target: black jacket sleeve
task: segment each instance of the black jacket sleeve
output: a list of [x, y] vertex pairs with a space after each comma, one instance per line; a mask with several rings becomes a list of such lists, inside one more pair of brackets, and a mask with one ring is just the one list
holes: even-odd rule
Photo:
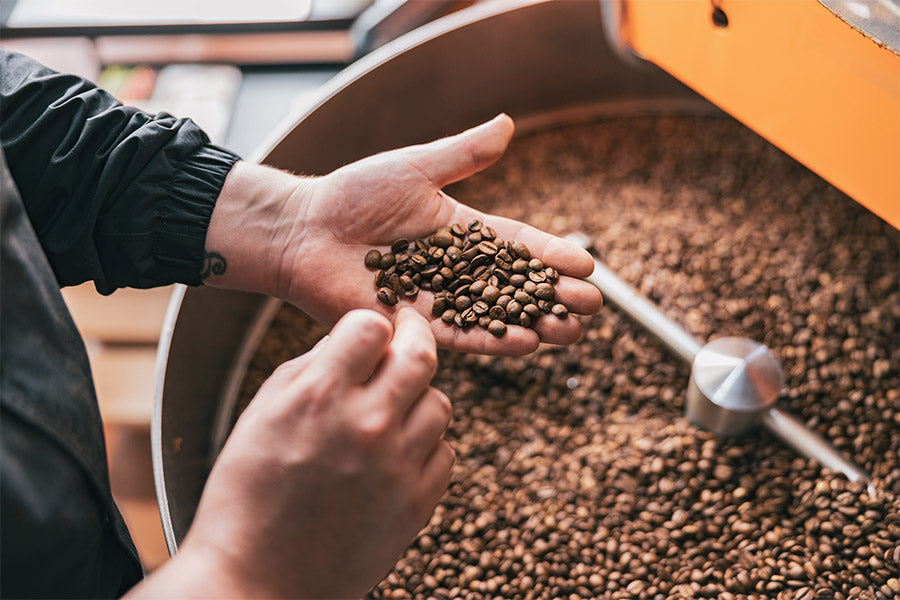
[[207, 227], [215, 202], [228, 172], [239, 157], [210, 143], [204, 132], [188, 119], [178, 119], [163, 113], [154, 116], [120, 104], [112, 96], [80, 77], [56, 73], [25, 56], [0, 48], [0, 142], [30, 219], [61, 287], [93, 279], [99, 292], [110, 293], [121, 286], [149, 287], [177, 282], [199, 285]]

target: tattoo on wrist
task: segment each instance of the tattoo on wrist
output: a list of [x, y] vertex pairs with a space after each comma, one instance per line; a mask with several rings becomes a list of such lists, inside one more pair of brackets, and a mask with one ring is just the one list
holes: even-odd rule
[[224, 256], [218, 252], [210, 251], [205, 253], [203, 263], [203, 268], [200, 276], [201, 281], [205, 281], [211, 274], [218, 275], [222, 275], [227, 270], [227, 262]]

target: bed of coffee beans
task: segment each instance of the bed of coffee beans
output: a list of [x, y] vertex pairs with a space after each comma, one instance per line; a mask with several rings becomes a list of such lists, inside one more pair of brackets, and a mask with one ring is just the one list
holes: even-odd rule
[[[787, 381], [779, 402], [875, 477], [877, 495], [801, 457], [764, 430], [744, 438], [722, 439], [691, 425], [681, 415], [690, 370], [651, 337], [611, 308], [586, 320], [583, 340], [568, 347], [545, 346], [527, 357], [500, 358], [442, 352], [435, 382], [454, 401], [454, 418], [447, 436], [459, 456], [449, 490], [426, 528], [369, 596], [373, 598], [532, 598], [888, 599], [900, 591], [900, 233], [735, 121], [718, 117], [663, 116], [604, 120], [555, 128], [517, 137], [498, 164], [447, 191], [480, 209], [527, 221], [559, 235], [578, 230], [589, 233], [602, 260], [699, 339], [730, 335], [750, 337], [767, 345], [782, 360]], [[243, 395], [248, 399], [277, 364], [309, 348], [325, 331], [293, 308], [282, 309], [252, 362]]]
[[421, 289], [433, 292], [432, 315], [447, 324], [462, 328], [480, 326], [499, 338], [506, 333], [508, 323], [532, 328], [543, 313], [551, 313], [563, 319], [569, 314], [564, 305], [554, 302], [555, 293], [554, 284], [559, 278], [558, 272], [532, 255], [528, 247], [520, 241], [505, 241], [498, 239], [495, 230], [475, 219], [467, 225], [459, 223], [443, 227], [431, 235], [412, 241], [402, 238], [393, 241], [387, 253], [371, 248], [364, 257], [365, 266], [376, 271], [374, 281], [378, 300], [389, 306], [396, 305], [402, 296], [414, 301]]

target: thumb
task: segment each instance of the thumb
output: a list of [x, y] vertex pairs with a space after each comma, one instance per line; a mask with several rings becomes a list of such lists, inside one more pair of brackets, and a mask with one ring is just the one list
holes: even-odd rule
[[440, 139], [430, 143], [406, 148], [411, 155], [408, 159], [439, 188], [463, 179], [486, 168], [497, 160], [505, 151], [512, 137], [514, 130], [514, 123], [508, 115], [500, 114], [493, 119], [456, 135]]

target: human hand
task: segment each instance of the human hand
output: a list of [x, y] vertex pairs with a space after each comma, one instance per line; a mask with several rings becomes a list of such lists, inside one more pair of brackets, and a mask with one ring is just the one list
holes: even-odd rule
[[[387, 307], [376, 299], [372, 272], [364, 266], [363, 257], [373, 247], [386, 248], [396, 238], [417, 239], [445, 225], [480, 220], [495, 230], [500, 239], [522, 241], [534, 256], [561, 273], [554, 298], [574, 314], [593, 314], [603, 303], [597, 288], [579, 279], [592, 273], [593, 261], [588, 253], [574, 244], [511, 219], [484, 214], [449, 197], [441, 188], [486, 168], [501, 156], [513, 135], [513, 122], [505, 115], [457, 135], [423, 145], [411, 146], [365, 158], [319, 178], [267, 179], [265, 185], [276, 179], [286, 191], [278, 202], [269, 202], [268, 216], [254, 220], [244, 207], [231, 220], [244, 227], [233, 228], [231, 246], [250, 245], [246, 240], [259, 240], [245, 252], [258, 258], [245, 262], [245, 274], [259, 279], [258, 285], [243, 287], [273, 294], [298, 306], [320, 322], [332, 323], [353, 308], [370, 308], [392, 318], [398, 307]], [[523, 354], [533, 351], [541, 341], [562, 344], [575, 342], [581, 334], [581, 325], [573, 315], [563, 319], [548, 317], [539, 320], [534, 330], [513, 326], [499, 339], [481, 328], [460, 329], [446, 324], [430, 313], [434, 294], [423, 290], [412, 305], [429, 320], [438, 345], [456, 350], [489, 354]], [[221, 229], [214, 213], [208, 239], [216, 240]], [[254, 234], [254, 221], [276, 224]], [[267, 206], [256, 197], [244, 205]], [[253, 186], [248, 186], [241, 198], [251, 197]], [[233, 285], [224, 277], [219, 285]], [[235, 170], [248, 168], [240, 163]]]
[[[372, 281], [373, 273], [364, 267], [362, 258], [371, 247], [387, 247], [396, 238], [414, 239], [431, 233], [441, 226], [458, 222], [465, 224], [477, 219], [494, 228], [501, 239], [523, 241], [535, 256], [564, 275], [556, 286], [556, 299], [574, 313], [585, 314], [596, 312], [602, 301], [596, 287], [574, 278], [588, 276], [594, 265], [588, 253], [570, 243], [513, 220], [487, 215], [464, 205], [444, 193], [441, 188], [486, 168], [501, 156], [511, 139], [514, 125], [509, 117], [502, 115], [487, 123], [447, 139], [375, 155], [344, 167], [318, 180], [304, 206], [302, 236], [288, 246], [283, 296], [319, 319], [329, 322], [353, 307], [367, 307], [389, 315], [394, 311], [376, 300]], [[539, 319], [536, 331], [514, 326], [500, 339], [480, 328], [460, 329], [446, 324], [430, 313], [434, 294], [423, 291], [412, 305], [430, 320], [439, 345], [459, 350], [493, 354], [522, 354], [536, 349], [538, 342], [571, 343], [580, 337], [581, 327], [576, 317]]]
[[435, 344], [427, 322], [412, 309], [398, 310], [394, 329], [387, 319], [370, 311], [349, 312], [314, 350], [279, 367], [263, 386], [238, 421], [209, 478], [193, 524], [179, 552], [169, 571], [189, 578], [190, 573], [221, 577], [229, 594], [259, 597], [360, 597], [384, 576], [428, 519], [448, 483], [454, 454], [442, 437], [451, 416], [448, 398], [429, 384], [436, 366]]

